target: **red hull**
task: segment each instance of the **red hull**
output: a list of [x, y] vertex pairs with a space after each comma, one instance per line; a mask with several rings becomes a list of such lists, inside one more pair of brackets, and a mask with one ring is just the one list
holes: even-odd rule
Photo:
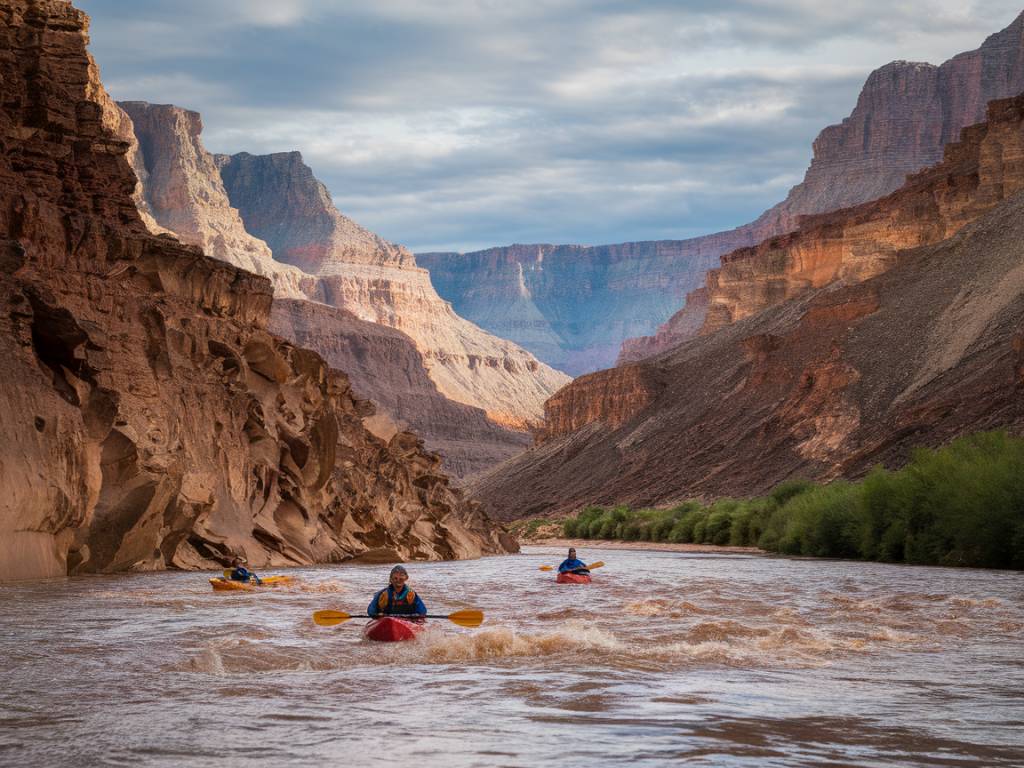
[[373, 620], [366, 625], [363, 631], [364, 637], [369, 640], [384, 642], [393, 642], [411, 640], [425, 628], [425, 623], [413, 621], [392, 617], [385, 617]]
[[556, 582], [560, 584], [591, 584], [591, 576], [587, 574], [560, 573], [556, 576]]

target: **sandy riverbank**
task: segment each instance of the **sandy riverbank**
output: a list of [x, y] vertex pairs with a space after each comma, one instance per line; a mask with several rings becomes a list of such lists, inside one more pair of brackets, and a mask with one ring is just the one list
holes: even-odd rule
[[520, 539], [520, 545], [533, 546], [574, 547], [582, 551], [591, 549], [634, 550], [698, 553], [766, 555], [766, 551], [755, 547], [721, 546], [702, 544], [665, 543], [659, 542], [579, 539], [558, 538], [543, 538], [539, 539]]

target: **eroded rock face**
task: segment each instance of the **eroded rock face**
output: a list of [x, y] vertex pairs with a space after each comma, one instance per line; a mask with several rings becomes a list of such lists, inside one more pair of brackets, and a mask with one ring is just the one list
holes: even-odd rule
[[111, 132], [98, 82], [85, 49], [86, 15], [57, 0], [13, 0], [0, 9], [0, 37], [9, 56], [0, 57], [2, 155], [0, 161], [0, 353], [7, 364], [0, 388], [0, 485], [0, 579], [52, 576], [73, 572], [215, 567], [241, 553], [256, 567], [341, 560], [363, 554], [400, 558], [470, 557], [515, 546], [476, 508], [451, 490], [436, 455], [425, 451], [417, 435], [399, 430], [385, 442], [363, 427], [374, 407], [353, 395], [346, 375], [330, 369], [321, 357], [266, 332], [273, 294], [269, 280], [205, 256], [199, 249], [148, 233], [132, 198], [137, 182], [126, 158], [130, 145]]
[[[910, 177], [904, 187], [882, 199], [851, 208], [804, 218], [800, 229], [722, 257], [722, 268], [708, 272], [706, 292], [691, 294], [692, 302], [661, 331], [661, 343], [680, 344], [691, 335], [679, 329], [703, 319], [702, 333], [708, 334], [815, 289], [838, 282], [855, 283], [881, 274], [894, 266], [902, 252], [943, 241], [1024, 187], [1024, 96], [993, 102], [989, 109], [989, 121], [963, 130], [961, 141], [947, 146], [944, 162]], [[620, 376], [605, 370], [585, 388], [577, 381], [557, 396], [575, 404], [576, 419], [548, 421], [545, 435], [564, 435], [583, 426], [588, 420], [616, 423], [618, 402], [635, 397], [634, 387], [626, 383], [616, 396], [613, 389]], [[660, 343], [656, 337], [643, 349], [640, 341], [625, 349], [634, 351], [634, 362]]]
[[467, 478], [493, 467], [528, 447], [532, 440], [528, 433], [503, 428], [491, 421], [481, 409], [457, 403], [442, 396], [427, 374], [422, 356], [411, 339], [403, 333], [383, 325], [360, 320], [348, 312], [311, 301], [275, 299], [269, 327], [272, 331], [304, 347], [317, 350], [331, 366], [345, 371], [358, 395], [371, 397], [378, 407], [376, 415], [367, 421], [372, 431], [387, 439], [396, 431], [408, 428], [421, 435], [428, 447], [442, 455], [446, 472], [457, 478]]
[[826, 127], [814, 141], [814, 157], [802, 183], [793, 188], [785, 201], [769, 210], [755, 222], [761, 239], [793, 229], [802, 215], [826, 212], [873, 200], [900, 188], [908, 175], [942, 160], [944, 146], [957, 140], [962, 128], [984, 121], [989, 101], [1013, 97], [1024, 91], [1024, 12], [1005, 29], [987, 38], [978, 49], [957, 55], [940, 66], [917, 62], [895, 61], [871, 73], [850, 116], [840, 124]]
[[118, 104], [130, 119], [128, 126], [133, 129], [138, 141], [138, 156], [142, 162], [133, 162], [133, 168], [143, 167], [144, 174], [140, 176], [142, 209], [151, 214], [159, 226], [178, 237], [182, 242], [198, 246], [209, 255], [271, 279], [274, 284], [275, 294], [284, 297], [298, 297], [315, 282], [297, 269], [275, 262], [268, 244], [247, 232], [236, 209], [231, 206], [217, 170], [215, 159], [201, 144], [202, 121], [198, 113], [172, 105], [159, 105], [136, 101]]
[[[281, 298], [305, 298], [350, 312], [360, 319], [398, 329], [411, 338], [424, 361], [429, 379], [443, 396], [460, 404], [482, 409], [496, 425], [522, 433], [507, 445], [524, 438], [528, 430], [542, 421], [543, 402], [569, 378], [539, 362], [522, 348], [486, 333], [454, 313], [450, 305], [436, 294], [428, 274], [405, 248], [389, 243], [338, 213], [326, 189], [296, 152], [259, 156], [244, 154], [213, 157], [202, 146], [199, 136], [201, 121], [196, 113], [176, 107], [124, 103], [129, 114], [144, 114], [149, 122], [135, 121], [149, 173], [146, 195], [160, 223], [189, 241], [196, 239], [196, 222], [203, 223], [198, 232], [229, 230], [273, 251], [273, 261], [256, 265], [275, 280], [275, 295]], [[373, 387], [366, 394], [377, 401], [389, 397]], [[237, 255], [225, 259], [245, 267]], [[428, 431], [425, 436], [433, 444], [438, 435]], [[160, 202], [166, 194], [172, 202]], [[233, 245], [226, 253], [238, 253]]]
[[[1024, 266], [1020, 244], [1024, 239], [1024, 195], [1023, 191], [998, 204], [954, 236], [938, 244], [900, 252], [890, 270], [863, 281], [814, 289], [705, 336], [688, 339], [668, 353], [628, 366], [630, 378], [665, 382], [644, 408], [592, 420], [580, 419], [581, 427], [551, 438], [480, 479], [473, 492], [502, 518], [571, 512], [588, 504], [668, 505], [690, 498], [761, 495], [783, 480], [800, 477], [823, 481], [859, 477], [875, 465], [901, 466], [916, 446], [937, 446], [966, 433], [999, 427], [1024, 432]], [[570, 401], [576, 388], [582, 411], [590, 404], [616, 401], [614, 389], [630, 395], [636, 388], [615, 382], [619, 368], [580, 378], [557, 396]]]
[[327, 274], [334, 265], [363, 264], [405, 266], [416, 266], [412, 254], [405, 248], [388, 242], [337, 212], [326, 186], [317, 180], [298, 152], [287, 152], [260, 156], [245, 153], [215, 156], [231, 204], [239, 209], [247, 231], [268, 244], [277, 261], [293, 265], [310, 274]]
[[876, 275], [893, 266], [900, 251], [942, 241], [1003, 200], [1024, 188], [1024, 96], [991, 103], [987, 122], [963, 130], [961, 141], [948, 145], [942, 163], [912, 176], [900, 190], [874, 202], [803, 219], [799, 230], [723, 256], [721, 267], [708, 273], [707, 283], [709, 307], [702, 332], [709, 332], [806, 291], [838, 280], [859, 281]]

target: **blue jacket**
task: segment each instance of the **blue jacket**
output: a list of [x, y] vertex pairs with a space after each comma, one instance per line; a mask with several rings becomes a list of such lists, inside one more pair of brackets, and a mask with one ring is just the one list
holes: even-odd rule
[[414, 615], [414, 614], [427, 615], [427, 610], [425, 605], [418, 595], [406, 586], [401, 591], [397, 593], [391, 585], [375, 594], [368, 607], [367, 614], [372, 617], [381, 614]]
[[245, 582], [247, 583], [254, 579], [258, 584], [261, 580], [254, 573], [242, 566], [237, 566], [232, 570], [230, 579], [236, 581]]
[[558, 569], [559, 573], [569, 572], [579, 570], [587, 570], [586, 564], [582, 561], [578, 559], [566, 559], [559, 565]]

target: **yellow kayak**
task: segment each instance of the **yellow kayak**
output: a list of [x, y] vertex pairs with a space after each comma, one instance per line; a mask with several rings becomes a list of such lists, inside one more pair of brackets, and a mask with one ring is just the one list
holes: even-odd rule
[[220, 577], [210, 578], [209, 580], [214, 591], [250, 591], [262, 588], [291, 585], [296, 581], [294, 577], [288, 576], [271, 576], [262, 578], [262, 584], [257, 584], [231, 580]]

